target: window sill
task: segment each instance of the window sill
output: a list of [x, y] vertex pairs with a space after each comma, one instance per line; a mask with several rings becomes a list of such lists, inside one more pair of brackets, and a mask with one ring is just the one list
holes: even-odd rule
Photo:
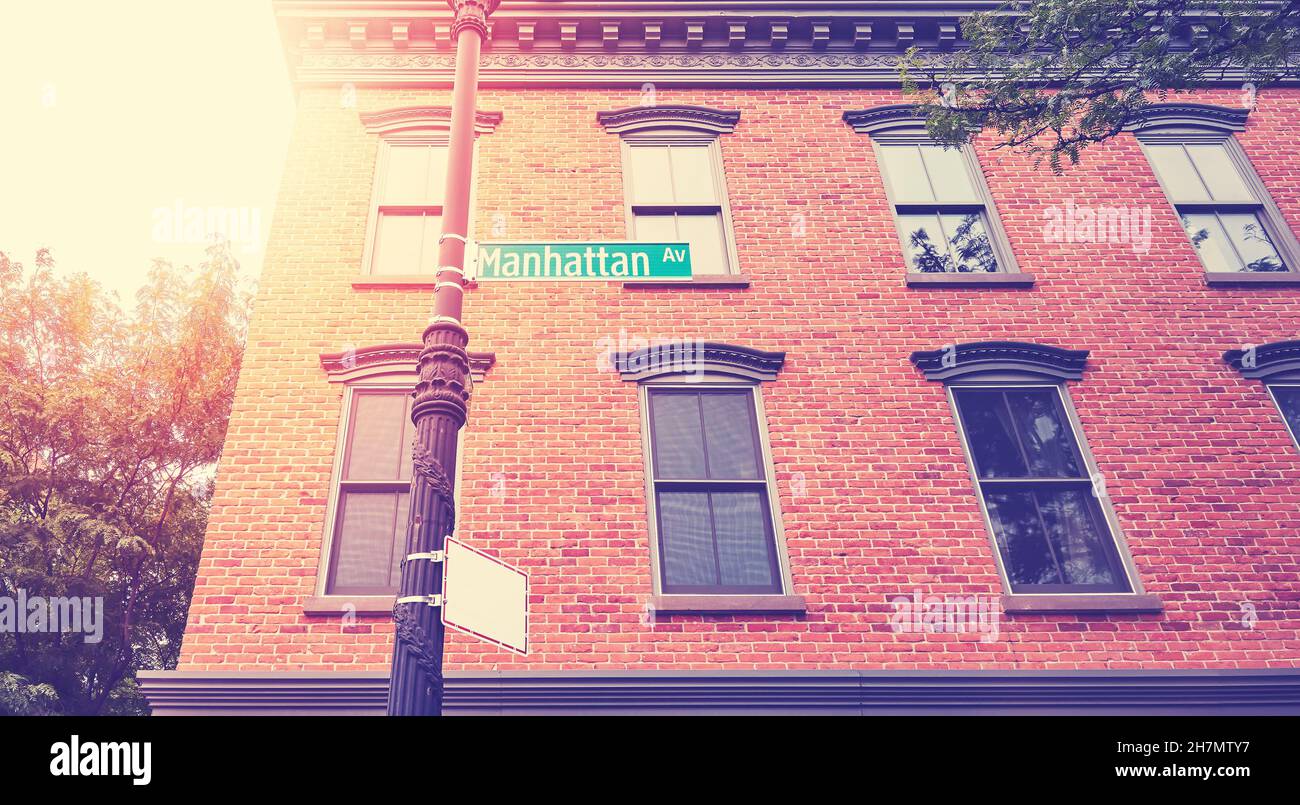
[[750, 284], [750, 279], [743, 275], [703, 275], [684, 280], [625, 280], [622, 287], [630, 289], [658, 289], [680, 287], [747, 288]]
[[1113, 612], [1149, 613], [1162, 612], [1163, 606], [1158, 596], [1146, 594], [1099, 594], [1089, 595], [1047, 594], [1043, 595], [1003, 595], [1001, 599], [1003, 613], [1011, 614]]
[[[431, 275], [363, 275], [352, 280], [350, 285], [355, 289], [394, 288], [426, 290], [434, 290], [437, 280]], [[477, 282], [471, 281], [466, 283], [466, 287], [472, 289], [477, 287]]]
[[657, 614], [668, 615], [677, 614], [805, 614], [807, 610], [805, 598], [795, 595], [670, 595], [653, 595], [650, 608]]
[[376, 614], [391, 615], [396, 601], [396, 595], [324, 595], [322, 596], [310, 596], [303, 601], [303, 610], [305, 615], [325, 616], [350, 614], [361, 615], [371, 615]]
[[1205, 281], [1208, 286], [1269, 285], [1300, 285], [1300, 272], [1292, 271], [1283, 272], [1205, 272]]
[[909, 272], [906, 276], [907, 287], [951, 287], [974, 286], [1031, 287], [1034, 283], [1033, 275], [1022, 273], [927, 273]]

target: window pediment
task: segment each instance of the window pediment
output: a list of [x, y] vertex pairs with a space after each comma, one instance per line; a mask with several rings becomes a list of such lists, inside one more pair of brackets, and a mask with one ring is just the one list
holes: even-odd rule
[[925, 133], [925, 118], [920, 114], [915, 104], [890, 104], [862, 110], [846, 110], [841, 117], [857, 133], [873, 136], [897, 133]]
[[1226, 137], [1235, 132], [1244, 130], [1249, 110], [1196, 103], [1162, 103], [1148, 105], [1138, 112], [1134, 120], [1124, 126], [1125, 130], [1134, 132], [1139, 137], [1162, 134], [1193, 133], [1215, 133]]
[[[372, 134], [391, 135], [407, 131], [449, 129], [451, 121], [451, 108], [444, 106], [412, 106], [360, 113], [360, 119], [367, 132]], [[491, 133], [504, 117], [501, 112], [477, 111], [475, 121], [475, 130], [477, 134]]]
[[785, 360], [785, 352], [767, 352], [746, 347], [717, 343], [683, 341], [650, 346], [632, 351], [610, 353], [610, 362], [626, 381], [643, 381], [674, 375], [703, 374], [744, 379], [748, 381], [769, 381], [775, 379]]
[[937, 350], [913, 352], [909, 359], [926, 375], [926, 379], [945, 382], [1020, 379], [1035, 379], [1053, 382], [1081, 379], [1089, 350], [1071, 350], [1052, 346], [1018, 342], [975, 342], [950, 346]]
[[682, 105], [658, 105], [654, 106], [632, 107], [617, 110], [597, 113], [597, 120], [609, 133], [624, 134], [652, 132], [658, 130], [695, 131], [713, 136], [732, 132], [740, 117], [740, 112], [720, 110], [706, 107]]
[[1227, 363], [1247, 378], [1263, 380], [1267, 383], [1282, 380], [1300, 380], [1300, 340], [1289, 340], [1225, 351], [1224, 358]]
[[[890, 104], [859, 110], [845, 110], [841, 117], [856, 133], [868, 135], [874, 139], [899, 140], [924, 143], [933, 142], [926, 127], [926, 117], [920, 113], [918, 104]], [[970, 133], [977, 133], [977, 127], [968, 126]]]
[[[387, 375], [400, 375], [414, 377], [417, 372], [418, 357], [423, 348], [418, 342], [371, 346], [320, 355], [320, 362], [331, 383], [350, 383]], [[474, 381], [481, 381], [495, 361], [495, 353], [469, 352], [471, 376]]]

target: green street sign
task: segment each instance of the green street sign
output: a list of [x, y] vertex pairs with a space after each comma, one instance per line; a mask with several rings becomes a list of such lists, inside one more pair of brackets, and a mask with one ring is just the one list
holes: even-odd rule
[[483, 242], [478, 244], [477, 263], [474, 278], [478, 280], [582, 280], [689, 279], [692, 275], [689, 243], [679, 242], [662, 243], [631, 241], [603, 242]]

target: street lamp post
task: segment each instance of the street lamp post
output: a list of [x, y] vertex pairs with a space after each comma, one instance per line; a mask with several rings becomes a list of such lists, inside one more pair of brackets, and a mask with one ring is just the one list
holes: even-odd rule
[[412, 412], [416, 432], [408, 522], [398, 596], [394, 611], [396, 632], [387, 711], [389, 715], [441, 715], [443, 685], [442, 668], [444, 629], [440, 614], [445, 538], [453, 532], [455, 517], [453, 490], [458, 431], [465, 424], [471, 387], [467, 332], [461, 323], [472, 176], [476, 102], [480, 48], [487, 35], [487, 18], [499, 4], [499, 0], [448, 0], [454, 14], [452, 29], [456, 51], [447, 176], [432, 320], [423, 333]]

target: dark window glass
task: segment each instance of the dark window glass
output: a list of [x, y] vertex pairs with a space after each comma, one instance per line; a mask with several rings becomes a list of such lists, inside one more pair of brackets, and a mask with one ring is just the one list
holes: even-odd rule
[[326, 593], [363, 595], [396, 593], [407, 522], [411, 452], [414, 429], [409, 417], [410, 394], [399, 390], [359, 389], [353, 391], [337, 504], [330, 570]]
[[1056, 391], [1049, 389], [1033, 389], [1006, 393], [1006, 402], [1016, 425], [1017, 434], [1029, 464], [1029, 475], [1047, 477], [1083, 477], [1082, 462], [1077, 459], [1073, 436], [1063, 420]]
[[954, 397], [975, 468], [978, 485], [1013, 592], [1043, 593], [1062, 592], [1127, 592], [1131, 590], [1093, 482], [1088, 474], [1057, 390], [1052, 388], [954, 388]]
[[1095, 522], [1088, 492], [1075, 489], [1043, 490], [1033, 491], [985, 491], [984, 498], [1012, 584], [1030, 587], [1042, 585], [1113, 586], [1120, 585], [1105, 549], [1105, 542], [1109, 537], [1104, 526]]
[[752, 402], [748, 394], [708, 394], [700, 397], [708, 448], [709, 476], [716, 479], [760, 480], [760, 456], [755, 437], [757, 433]]
[[766, 503], [763, 494], [757, 491], [737, 490], [711, 493], [711, 500], [721, 582], [724, 587], [751, 587], [770, 588], [776, 582], [773, 573], [771, 550], [767, 540], [755, 540], [754, 535], [767, 533]]
[[703, 428], [699, 401], [697, 395], [675, 394], [654, 394], [651, 407], [652, 427], [656, 437], [654, 457], [657, 477], [667, 479], [708, 477], [705, 466]]
[[754, 400], [748, 389], [652, 389], [649, 393], [649, 417], [651, 428], [651, 459], [661, 562], [661, 586], [664, 593], [778, 593], [782, 592], [768, 489], [763, 467]]
[[708, 493], [662, 491], [657, 500], [660, 524], [661, 552], [665, 584], [687, 588], [707, 588], [718, 584], [717, 562], [713, 546], [713, 528]]
[[981, 212], [952, 214], [899, 214], [898, 219], [901, 233], [907, 246], [907, 254], [912, 271], [920, 273], [960, 272], [965, 273], [996, 272], [998, 266]]
[[1277, 385], [1272, 387], [1272, 392], [1282, 412], [1285, 421], [1296, 440], [1300, 443], [1300, 385]]

